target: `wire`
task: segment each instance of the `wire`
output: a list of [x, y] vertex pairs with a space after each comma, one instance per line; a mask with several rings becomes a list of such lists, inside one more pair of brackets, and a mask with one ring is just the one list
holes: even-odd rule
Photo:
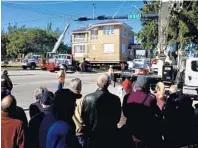
[[[55, 15], [55, 17], [46, 18], [46, 19], [41, 18], [30, 20], [15, 22], [13, 22], [2, 24], [3, 26], [11, 24], [18, 24], [26, 22], [29, 23], [27, 22], [32, 22], [40, 20], [45, 20], [50, 19], [61, 18], [61, 19], [66, 16], [70, 17], [69, 20], [72, 21], [71, 18], [73, 18], [75, 16], [85, 14], [91, 14], [88, 12], [84, 13], [79, 13], [71, 15], [66, 14], [62, 14], [62, 16], [60, 15]], [[9, 5], [5, 5], [3, 6], [8, 6], [9, 8], [9, 6], [24, 10], [25, 11], [29, 11], [37, 13], [47, 14], [45, 12], [35, 11], [33, 9], [33, 11], [30, 9], [25, 8], [25, 9], [17, 4], [11, 4], [10, 6], [10, 2], [6, 2], [6, 4], [7, 4]], [[121, 7], [118, 9], [122, 9], [134, 7], [135, 6], [129, 6], [125, 7]], [[115, 10], [118, 8], [113, 8], [109, 9], [101, 9], [103, 10], [107, 10], [112, 11], [110, 10]], [[49, 14], [50, 16], [52, 15], [50, 14]], [[5, 4], [5, 3], [1, 3], [4, 4]], [[46, 11], [45, 9], [44, 11]], [[51, 11], [50, 13], [52, 13]]]
[[[30, 6], [26, 7], [28, 6], [24, 7], [17, 4], [9, 3], [11, 2], [8, 2], [4, 3], [1, 4], [7, 4], [3, 6], [8, 6], [9, 8], [9, 6], [21, 9], [22, 10], [29, 11], [37, 13], [41, 14], [39, 13], [42, 13], [43, 14], [52, 16], [53, 14], [53, 16], [62, 17], [67, 15], [68, 16], [70, 15], [65, 14], [57, 15], [59, 13], [54, 14], [54, 12], [46, 11], [48, 10], [39, 11], [32, 7], [28, 7]], [[31, 10], [32, 9], [34, 10]]]
[[[50, 5], [59, 4], [71, 2], [75, 1], [79, 1], [77, 0], [71, 0], [73, 1], [69, 0], [67, 1], [58, 2], [54, 2], [48, 3], [49, 2], [45, 3], [45, 2], [40, 3], [36, 3], [36, 1], [31, 1], [35, 3], [28, 2], [24, 3], [19, 2], [21, 3], [9, 2], [10, 3], [14, 4], [27, 5]], [[5, 2], [4, 0], [3, 2]]]
[[8, 25], [11, 24], [18, 24], [23, 23], [27, 22], [25, 23], [32, 22], [40, 20], [45, 20], [50, 19], [61, 18], [59, 17], [49, 17], [51, 18], [47, 18], [45, 19], [41, 18], [37, 19], [24, 21], [14, 22], [2, 24], [2, 26]]
[[116, 12], [113, 16], [112, 18], [114, 18], [120, 10], [125, 2], [127, 0], [124, 0]]

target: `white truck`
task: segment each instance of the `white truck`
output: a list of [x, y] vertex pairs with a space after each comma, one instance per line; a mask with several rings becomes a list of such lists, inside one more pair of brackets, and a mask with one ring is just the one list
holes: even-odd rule
[[32, 70], [36, 69], [37, 66], [38, 68], [39, 61], [41, 57], [40, 55], [34, 55], [30, 56], [26, 58], [23, 59], [21, 63], [21, 65], [24, 70], [28, 68], [30, 68]]
[[191, 96], [195, 99], [198, 99], [198, 94], [197, 96], [198, 92], [198, 58], [190, 58], [186, 59], [186, 65], [184, 71], [184, 78], [183, 89], [183, 93]]

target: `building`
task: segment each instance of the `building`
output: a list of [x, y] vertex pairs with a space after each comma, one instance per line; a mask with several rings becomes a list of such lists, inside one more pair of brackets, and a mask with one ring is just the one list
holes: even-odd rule
[[81, 28], [77, 30], [73, 30], [72, 35], [72, 53], [75, 59], [80, 61], [84, 58], [85, 58], [89, 61], [105, 61], [118, 62], [125, 61], [128, 59], [129, 53], [128, 49], [129, 45], [134, 43], [134, 34], [131, 27], [124, 23], [116, 21], [107, 21], [109, 22], [105, 22], [96, 24], [91, 24], [86, 28]]

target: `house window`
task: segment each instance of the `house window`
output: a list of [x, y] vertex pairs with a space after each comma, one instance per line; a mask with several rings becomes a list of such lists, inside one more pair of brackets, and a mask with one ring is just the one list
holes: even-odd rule
[[126, 45], [124, 44], [122, 44], [122, 53], [126, 53]]
[[103, 53], [114, 53], [114, 44], [104, 44], [104, 49]]
[[98, 30], [91, 30], [91, 40], [93, 40], [98, 39]]
[[92, 45], [92, 50], [95, 51], [96, 50], [96, 46], [94, 45]]
[[104, 35], [113, 35], [114, 33], [114, 26], [104, 26]]
[[74, 45], [74, 52], [77, 53], [85, 53], [85, 45]]
[[122, 31], [122, 35], [123, 37], [127, 37], [127, 30], [123, 28]]
[[74, 37], [74, 41], [76, 42], [85, 41], [85, 34], [81, 34], [83, 33], [79, 34], [75, 34]]

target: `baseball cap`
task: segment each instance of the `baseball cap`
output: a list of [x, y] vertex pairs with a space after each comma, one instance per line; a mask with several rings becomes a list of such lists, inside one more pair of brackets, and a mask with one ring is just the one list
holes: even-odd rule
[[138, 76], [136, 81], [135, 84], [136, 86], [140, 88], [144, 88], [147, 83], [147, 77], [145, 76]]
[[51, 92], [46, 90], [42, 93], [41, 98], [41, 103], [45, 105], [51, 105], [54, 98], [54, 94]]

